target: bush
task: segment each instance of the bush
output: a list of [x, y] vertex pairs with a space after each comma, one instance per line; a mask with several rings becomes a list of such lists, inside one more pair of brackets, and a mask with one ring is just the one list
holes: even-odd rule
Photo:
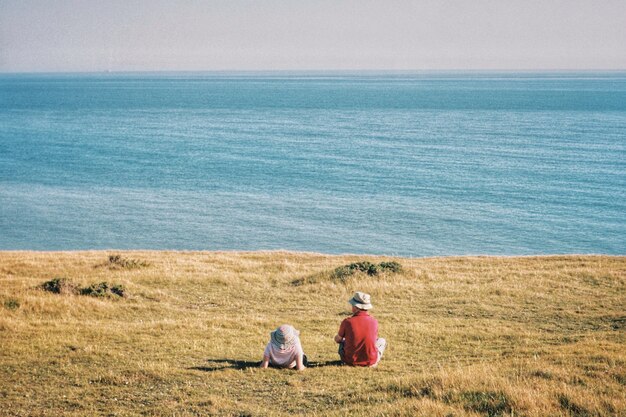
[[80, 288], [75, 284], [65, 278], [55, 278], [42, 284], [41, 287], [46, 291], [58, 294], [75, 294], [86, 295], [96, 297], [107, 297], [111, 296], [122, 297], [126, 297], [127, 293], [125, 288], [119, 284], [111, 285], [107, 282], [102, 282], [90, 285], [89, 287]]
[[126, 295], [126, 288], [119, 284], [117, 285], [113, 285], [110, 290], [112, 294], [122, 297], [125, 297]]
[[85, 295], [96, 297], [108, 297], [112, 296], [125, 297], [126, 293], [125, 288], [121, 285], [117, 284], [115, 285], [111, 285], [106, 282], [100, 282], [102, 283], [92, 284], [91, 286], [81, 289], [80, 294]]
[[84, 288], [80, 291], [81, 295], [87, 295], [97, 297], [103, 297], [109, 295], [109, 286], [107, 282], [100, 282], [102, 283], [92, 284], [91, 286]]
[[78, 290], [77, 286], [66, 278], [57, 277], [53, 279], [42, 284], [42, 289], [46, 291], [58, 294], [75, 294]]
[[384, 273], [399, 273], [403, 271], [401, 264], [395, 261], [383, 262], [376, 264], [366, 261], [361, 261], [338, 267], [330, 272], [326, 271], [318, 273], [305, 277], [297, 279], [291, 282], [292, 285], [297, 286], [317, 283], [323, 280], [328, 280], [345, 282], [351, 277], [356, 274], [365, 274], [369, 276], [377, 276]]
[[374, 264], [367, 261], [363, 261], [350, 264], [336, 268], [331, 275], [332, 279], [344, 282], [349, 277], [357, 273], [363, 273], [369, 276], [375, 276], [385, 272], [398, 273], [402, 271], [402, 265], [395, 261], [387, 262], [382, 262], [379, 264]]
[[402, 272], [402, 265], [399, 263], [395, 261], [392, 261], [388, 262], [382, 262], [379, 264], [379, 268], [384, 271], [386, 271], [394, 273], [398, 273]]
[[360, 272], [368, 275], [373, 276], [378, 274], [378, 267], [374, 264], [367, 261], [363, 261], [339, 267], [334, 270], [331, 276], [332, 279], [337, 280], [344, 282], [348, 278], [353, 275]]

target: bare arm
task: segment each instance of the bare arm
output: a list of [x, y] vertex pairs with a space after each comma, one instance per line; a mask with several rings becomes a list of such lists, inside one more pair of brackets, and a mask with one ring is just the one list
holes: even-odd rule
[[339, 327], [338, 332], [334, 337], [334, 341], [339, 344], [345, 341], [346, 327], [347, 323], [347, 319], [344, 319]]
[[298, 355], [296, 359], [296, 369], [299, 371], [306, 369], [303, 363], [303, 355]]
[[269, 364], [269, 357], [265, 356], [264, 355], [263, 360], [260, 365], [260, 368], [267, 368]]

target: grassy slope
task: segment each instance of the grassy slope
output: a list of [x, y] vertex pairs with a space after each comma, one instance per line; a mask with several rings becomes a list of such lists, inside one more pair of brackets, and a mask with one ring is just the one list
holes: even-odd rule
[[[357, 276], [345, 283], [333, 282], [323, 275], [316, 282], [295, 286], [291, 282], [359, 259], [380, 262], [384, 258], [271, 252], [252, 253], [123, 252], [124, 257], [150, 261], [150, 266], [127, 270], [95, 266], [107, 260], [107, 252], [70, 252], [56, 253], [0, 252], [0, 415], [274, 415], [293, 414], [330, 415], [531, 415], [626, 415], [626, 257], [584, 256], [400, 259], [406, 272], [377, 278]], [[336, 366], [336, 346], [332, 339], [349, 306], [346, 301], [355, 289], [371, 293], [382, 335], [390, 345], [378, 369], [358, 369]], [[285, 322], [300, 328], [303, 346], [314, 366], [303, 372], [255, 369], [272, 329]], [[55, 276], [64, 276], [83, 286], [102, 281], [124, 284], [131, 296], [123, 299], [100, 299], [86, 296], [49, 294], [35, 287]]]

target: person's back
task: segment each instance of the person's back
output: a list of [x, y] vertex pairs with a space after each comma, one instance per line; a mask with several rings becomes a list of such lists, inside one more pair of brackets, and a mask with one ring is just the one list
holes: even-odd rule
[[338, 334], [344, 338], [344, 342], [342, 360], [346, 364], [358, 366], [372, 366], [378, 361], [378, 352], [376, 346], [378, 331], [378, 323], [376, 319], [369, 315], [368, 311], [358, 310], [352, 317], [345, 319], [342, 323]]
[[261, 368], [266, 368], [271, 365], [280, 368], [294, 368], [298, 370], [305, 369], [307, 361], [303, 351], [299, 337], [299, 332], [291, 325], [285, 324], [280, 326], [274, 331], [270, 333], [270, 341], [265, 348], [262, 361], [260, 365]]
[[368, 310], [372, 308], [369, 295], [361, 292], [356, 292], [353, 297], [349, 302], [352, 306], [353, 316], [343, 320], [334, 341], [340, 344], [339, 350], [339, 354], [343, 363], [355, 366], [376, 366], [381, 358], [386, 346], [386, 341], [382, 338], [378, 338], [378, 323], [376, 319], [369, 315]]

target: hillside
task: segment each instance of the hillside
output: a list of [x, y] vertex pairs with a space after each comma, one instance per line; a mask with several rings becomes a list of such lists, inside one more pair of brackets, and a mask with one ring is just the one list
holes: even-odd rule
[[[0, 252], [0, 416], [161, 415], [165, 416], [220, 415], [247, 416], [301, 414], [313, 415], [534, 416], [626, 416], [626, 257], [588, 256], [509, 257], [461, 257], [412, 259], [277, 252]], [[358, 369], [339, 366], [333, 336], [350, 309], [347, 301], [356, 289], [370, 293], [381, 332], [390, 344], [378, 369]], [[304, 372], [256, 368], [271, 331], [286, 322], [301, 330], [301, 341], [311, 363]], [[403, 266], [400, 272], [380, 268], [375, 275], [336, 268], [364, 260], [374, 265], [393, 259]], [[61, 277], [61, 294], [42, 289], [42, 284]], [[50, 283], [47, 290], [59, 289]]]

